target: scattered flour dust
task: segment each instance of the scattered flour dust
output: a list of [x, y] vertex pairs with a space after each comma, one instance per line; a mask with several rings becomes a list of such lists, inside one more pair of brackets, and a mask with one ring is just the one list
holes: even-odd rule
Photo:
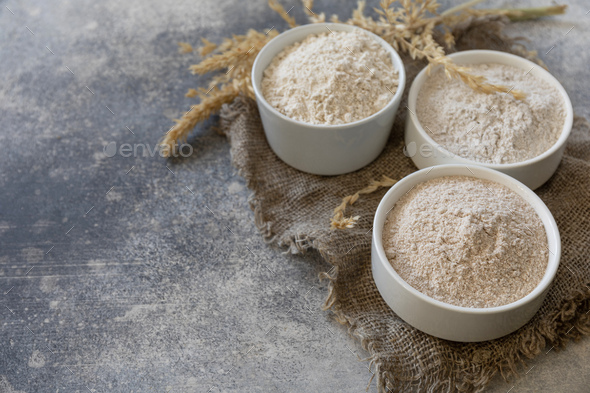
[[337, 31], [308, 36], [302, 41], [289, 46], [276, 56], [264, 72], [262, 83], [262, 91], [265, 99], [275, 108], [288, 117], [300, 121], [313, 124], [335, 125], [348, 123], [360, 120], [370, 116], [382, 109], [392, 98], [398, 86], [398, 75], [392, 63], [390, 54], [377, 42], [365, 32], [357, 29], [349, 32]]
[[533, 208], [525, 200], [508, 188], [497, 183], [465, 176], [450, 176], [430, 180], [419, 184], [398, 201], [387, 217], [383, 231], [383, 240], [386, 256], [395, 270], [406, 282], [419, 291], [435, 299], [454, 305], [475, 308], [493, 307], [511, 303], [527, 295], [538, 285], [544, 275], [548, 261], [547, 237], [543, 224]]
[[10, 383], [9, 382], [6, 376], [2, 375], [0, 375], [0, 392], [3, 393], [26, 393], [23, 391], [14, 389]]
[[46, 361], [44, 356], [43, 353], [38, 350], [33, 350], [28, 362], [28, 366], [32, 368], [40, 368], [44, 366]]
[[480, 64], [471, 66], [472, 73], [485, 76], [491, 83], [513, 87], [524, 92], [528, 96], [523, 100], [517, 100], [510, 94], [499, 93], [487, 94], [475, 91], [460, 81], [447, 78], [442, 70], [434, 71], [424, 84], [419, 92], [416, 106], [417, 116], [424, 128], [435, 141], [451, 152], [465, 158], [484, 163], [503, 164], [519, 162], [538, 156], [555, 144], [563, 129], [566, 113], [564, 101], [559, 91], [547, 82], [519, 68], [500, 64]]

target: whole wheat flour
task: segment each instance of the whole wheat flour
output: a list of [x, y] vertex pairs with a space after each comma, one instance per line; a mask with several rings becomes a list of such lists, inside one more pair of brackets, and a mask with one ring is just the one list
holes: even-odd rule
[[264, 73], [262, 84], [262, 91], [265, 99], [274, 107], [289, 118], [308, 123], [331, 125], [350, 123], [368, 117], [382, 109], [392, 98], [397, 88], [398, 81], [397, 72], [394, 68], [389, 53], [365, 32], [356, 29], [349, 32], [337, 31], [308, 36], [302, 41], [289, 46], [275, 57]]
[[435, 179], [419, 184], [398, 201], [388, 216], [383, 231], [383, 240], [386, 255], [396, 272], [415, 289], [435, 299], [458, 306], [484, 308], [498, 306], [514, 302], [530, 293], [542, 279], [548, 263], [547, 237], [543, 224], [533, 208], [518, 195], [506, 187], [497, 183], [465, 176], [452, 176]]
[[516, 100], [512, 95], [503, 93], [487, 94], [475, 91], [460, 81], [447, 78], [442, 70], [434, 72], [427, 80], [419, 92], [416, 111], [419, 121], [434, 140], [451, 152], [465, 158], [484, 163], [502, 164], [520, 162], [537, 156], [548, 150], [557, 140], [562, 132], [565, 120], [565, 105], [562, 97], [558, 90], [545, 81], [519, 68], [500, 64], [482, 64], [471, 66], [473, 74], [485, 76], [491, 83], [508, 86], [526, 93], [527, 97], [523, 100]]

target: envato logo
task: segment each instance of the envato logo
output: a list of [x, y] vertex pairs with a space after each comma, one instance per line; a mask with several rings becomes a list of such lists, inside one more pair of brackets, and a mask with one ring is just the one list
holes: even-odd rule
[[418, 155], [424, 158], [447, 158], [462, 157], [469, 156], [469, 149], [465, 146], [460, 146], [457, 153], [453, 152], [447, 150], [440, 145], [432, 145], [428, 143], [423, 143], [418, 147], [416, 142], [412, 141], [403, 147], [403, 152], [407, 157], [411, 158]]
[[110, 158], [118, 155], [122, 157], [153, 157], [157, 155], [162, 157], [179, 156], [186, 158], [193, 154], [193, 148], [190, 144], [184, 143], [173, 147], [171, 153], [169, 147], [157, 144], [152, 146], [150, 145], [141, 143], [135, 144], [124, 143], [119, 145], [114, 141], [113, 141], [104, 146], [103, 153]]

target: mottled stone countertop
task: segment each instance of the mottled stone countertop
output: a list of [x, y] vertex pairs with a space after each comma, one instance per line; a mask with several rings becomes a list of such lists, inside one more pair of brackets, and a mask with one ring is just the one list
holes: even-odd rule
[[[203, 392], [364, 391], [370, 377], [365, 352], [328, 313], [319, 310], [327, 289], [317, 276], [328, 267], [316, 256], [289, 256], [261, 241], [247, 202], [249, 191], [230, 163], [228, 142], [211, 128], [214, 121], [198, 127], [191, 140], [195, 153], [187, 159], [170, 161], [149, 154], [160, 137], [193, 101], [183, 96], [189, 87], [204, 86], [206, 79], [193, 76], [186, 70], [196, 57], [178, 54], [177, 41], [196, 43], [202, 35], [214, 41], [249, 28], [284, 28], [284, 22], [266, 7], [266, 0], [245, 1], [231, 0], [104, 0], [5, 0], [0, 2], [0, 114], [3, 122], [0, 137], [0, 392]], [[590, 3], [572, 0], [568, 15], [510, 27], [513, 33], [527, 37], [569, 93], [577, 113], [589, 117]], [[590, 340], [585, 339], [559, 352], [554, 350], [530, 362], [520, 378], [509, 385], [497, 378], [489, 389], [493, 392], [587, 392], [590, 385]], [[348, 16], [355, 2], [317, 1], [315, 8]], [[103, 150], [110, 142], [131, 144], [137, 152], [108, 157]], [[513, 2], [495, 1], [487, 6], [510, 6]], [[292, 13], [302, 22], [301, 7], [295, 7]], [[297, 1], [284, 0], [287, 9]], [[368, 390], [376, 391], [374, 380]]]

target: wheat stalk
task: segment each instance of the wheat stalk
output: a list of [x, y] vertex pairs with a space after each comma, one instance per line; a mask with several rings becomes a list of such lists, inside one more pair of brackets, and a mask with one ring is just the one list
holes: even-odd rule
[[[185, 141], [190, 133], [198, 123], [206, 120], [212, 115], [219, 112], [223, 104], [230, 103], [241, 93], [254, 99], [254, 94], [251, 81], [251, 72], [254, 60], [264, 45], [279, 33], [274, 29], [264, 33], [253, 30], [249, 30], [246, 35], [235, 35], [230, 39], [225, 39], [219, 46], [205, 39], [202, 40], [203, 45], [199, 50], [200, 54], [207, 57], [201, 62], [188, 68], [195, 74], [202, 74], [225, 69], [225, 72], [217, 75], [212, 78], [207, 89], [189, 89], [185, 96], [192, 98], [200, 98], [200, 103], [191, 107], [180, 119], [175, 120], [176, 124], [164, 135], [160, 143], [162, 154], [169, 157], [176, 155], [178, 142]], [[181, 49], [187, 50], [188, 47], [179, 43]]]
[[344, 229], [351, 228], [355, 226], [360, 216], [345, 217], [344, 214], [346, 207], [355, 203], [359, 199], [361, 195], [373, 193], [380, 188], [393, 186], [398, 181], [382, 175], [382, 179], [379, 181], [372, 180], [368, 186], [356, 192], [355, 194], [344, 197], [340, 205], [334, 209], [332, 218], [331, 219], [331, 229]]
[[227, 85], [220, 89], [215, 87], [209, 91], [202, 89], [193, 93], [201, 98], [201, 102], [197, 105], [195, 105], [179, 119], [174, 120], [176, 124], [167, 132], [160, 143], [162, 154], [169, 157], [177, 155], [177, 143], [180, 141], [186, 141], [189, 132], [199, 123], [206, 120], [212, 115], [218, 112], [225, 103], [233, 101], [239, 95], [239, 90], [232, 85]]
[[180, 53], [189, 53], [193, 52], [193, 48], [189, 43], [183, 42], [178, 42], [179, 50]]
[[297, 24], [294, 18], [288, 14], [288, 13], [278, 1], [279, 0], [269, 0], [268, 3], [270, 8], [274, 10], [277, 13], [288, 23], [289, 27], [293, 28], [297, 26]]

